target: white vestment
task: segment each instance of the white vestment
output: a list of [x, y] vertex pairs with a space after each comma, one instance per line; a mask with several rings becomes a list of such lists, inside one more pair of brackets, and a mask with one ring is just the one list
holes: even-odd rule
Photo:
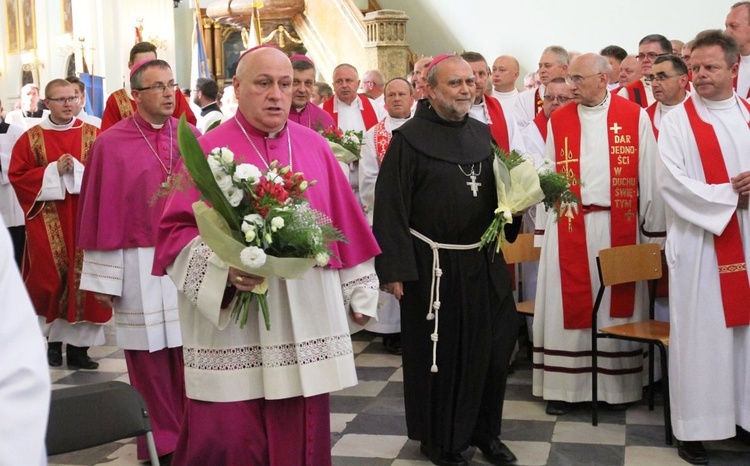
[[682, 105], [682, 103], [690, 97], [690, 93], [686, 91], [685, 99], [684, 97], [683, 101], [675, 105], [666, 105], [660, 102], [656, 102], [656, 110], [654, 116], [653, 123], [657, 130], [660, 128], [662, 118], [668, 113]]
[[50, 114], [49, 110], [44, 110], [42, 117], [37, 118], [31, 117], [25, 117], [22, 110], [14, 110], [5, 115], [5, 121], [8, 123], [19, 127], [26, 131], [32, 127], [35, 126], [48, 118]]
[[740, 58], [738, 74], [737, 81], [737, 94], [744, 99], [747, 99], [748, 95], [750, 92], [750, 55], [745, 56], [741, 56]]
[[25, 224], [25, 215], [18, 201], [15, 191], [9, 182], [8, 175], [12, 149], [19, 137], [23, 134], [23, 130], [19, 127], [11, 124], [8, 129], [7, 133], [0, 134], [0, 216], [7, 227], [21, 226]]
[[308, 397], [342, 389], [357, 384], [352, 347], [347, 320], [349, 307], [362, 313], [361, 304], [369, 305], [377, 295], [378, 283], [372, 259], [349, 269], [311, 268], [299, 279], [282, 280], [275, 277], [268, 278], [268, 298], [271, 330], [266, 330], [256, 299], [251, 302], [247, 324], [244, 328], [229, 318], [235, 301], [222, 310], [221, 306], [227, 283], [228, 266], [203, 243], [200, 237], [195, 237], [181, 252], [166, 271], [177, 286], [184, 347], [185, 377], [187, 397], [191, 399], [215, 402], [230, 402], [262, 398], [281, 399], [299, 396]]
[[518, 99], [519, 94], [518, 90], [514, 88], [512, 91], [507, 92], [503, 92], [497, 91], [493, 89], [491, 95], [499, 101], [505, 111], [512, 113], [514, 109], [516, 103]]
[[[750, 335], [748, 326], [726, 327], [721, 294], [714, 236], [722, 234], [733, 215], [737, 213], [745, 258], [750, 257], [750, 212], [746, 209], [736, 210], [738, 195], [729, 183], [707, 185], [695, 138], [684, 107], [679, 107], [665, 117], [661, 125], [659, 139], [661, 159], [659, 178], [667, 209], [668, 232], [665, 251], [670, 276], [670, 316], [669, 381], [674, 433], [682, 441], [726, 439], [735, 436], [735, 424], [750, 431]], [[749, 115], [736, 93], [730, 100], [716, 102], [707, 101], [696, 95], [690, 96], [702, 121], [712, 124], [719, 142], [729, 178], [750, 170], [750, 158], [746, 155], [750, 144]]]
[[0, 366], [0, 465], [47, 465], [45, 443], [50, 397], [50, 379], [45, 352], [45, 344], [36, 322], [36, 314], [14, 260], [13, 246], [5, 225], [0, 217], [0, 296], [3, 300], [0, 308], [0, 352], [2, 359]]
[[[526, 153], [526, 149], [524, 145], [523, 140], [514, 116], [512, 112], [501, 105], [508, 133], [509, 147], [512, 152], [514, 150], [520, 154]], [[469, 112], [469, 116], [488, 125], [489, 117], [490, 119], [485, 101], [485, 96], [483, 96], [481, 104], [473, 104]]]
[[[541, 205], [537, 208], [536, 229], [545, 229], [539, 244], [542, 248], [537, 285], [533, 335], [534, 347], [533, 394], [548, 400], [578, 402], [591, 401], [591, 329], [564, 329], [558, 241], [558, 227], [554, 212], [547, 212]], [[607, 117], [611, 99], [608, 91], [604, 101], [595, 107], [578, 106], [581, 130], [580, 164], [582, 204], [610, 207], [610, 156]], [[598, 358], [600, 369], [598, 391], [599, 400], [617, 404], [641, 400], [644, 362], [641, 344], [616, 340], [599, 339], [600, 352], [628, 352], [623, 356]], [[640, 111], [639, 126], [639, 201], [638, 226], [650, 232], [664, 232], [665, 226], [663, 202], [655, 191], [655, 174], [658, 152], [650, 120], [644, 111]], [[584, 214], [580, 205], [577, 215], [584, 215], [588, 261], [593, 303], [599, 286], [596, 258], [599, 250], [611, 247], [610, 210], [599, 210]], [[636, 286], [635, 309], [632, 318], [610, 318], [611, 288], [606, 289], [595, 325], [602, 327], [646, 319], [648, 315], [647, 288], [643, 282]], [[551, 123], [548, 123], [548, 133], [544, 157], [554, 163], [556, 154]], [[638, 236], [637, 242], [655, 242]], [[612, 371], [622, 371], [616, 375], [605, 374]]]
[[[536, 96], [537, 88], [533, 88], [524, 91], [518, 94], [518, 97], [513, 109], [513, 112], [518, 128], [521, 129], [532, 123], [536, 115]], [[546, 86], [542, 83], [538, 89], [540, 98], [544, 97], [546, 90]]]
[[206, 133], [206, 132], [214, 123], [223, 121], [224, 115], [221, 111], [213, 110], [206, 114], [205, 116], [201, 115], [203, 109], [199, 109], [198, 113], [196, 113], [197, 122], [196, 126], [202, 135]]
[[100, 129], [102, 120], [98, 117], [88, 114], [83, 108], [76, 117], [76, 118], [84, 122], [92, 125]]
[[156, 277], [151, 274], [154, 257], [154, 247], [110, 250], [85, 250], [80, 288], [89, 291], [116, 296], [113, 312], [115, 323], [117, 346], [123, 349], [154, 352], [167, 348], [175, 348], [182, 345], [177, 307], [177, 292], [175, 286], [168, 277]]
[[[653, 90], [650, 82], [643, 79], [645, 78], [641, 78], [642, 83], [643, 81], [645, 91], [647, 104], [644, 108], [645, 108], [651, 105], [656, 101], [653, 94]], [[627, 87], [623, 87], [617, 94], [618, 95], [631, 101]]]

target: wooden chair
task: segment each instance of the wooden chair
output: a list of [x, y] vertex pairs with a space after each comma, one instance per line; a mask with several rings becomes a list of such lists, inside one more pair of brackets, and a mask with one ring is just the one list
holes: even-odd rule
[[[515, 242], [511, 243], [505, 240], [501, 246], [505, 262], [509, 265], [518, 265], [517, 276], [520, 277], [522, 264], [526, 262], [538, 261], [540, 257], [541, 248], [534, 246], [534, 233], [524, 233], [518, 235]], [[516, 306], [518, 313], [533, 317], [535, 300], [523, 300], [523, 283], [519, 279], [518, 288], [518, 301]]]
[[[659, 346], [662, 369], [662, 393], [664, 405], [665, 436], [667, 445], [672, 445], [672, 433], [669, 397], [667, 349], [669, 342], [669, 323], [654, 320], [654, 306], [657, 280], [662, 276], [662, 254], [658, 244], [643, 244], [601, 250], [596, 260], [600, 279], [600, 286], [593, 309], [592, 320], [592, 425], [598, 425], [598, 357], [597, 343], [599, 338], [617, 339], [645, 343], [649, 344], [650, 353], [649, 364], [649, 409], [654, 410], [653, 394], [654, 372], [654, 347]], [[597, 329], [597, 315], [605, 289], [609, 286], [639, 281], [649, 281], [649, 320], [618, 325]]]

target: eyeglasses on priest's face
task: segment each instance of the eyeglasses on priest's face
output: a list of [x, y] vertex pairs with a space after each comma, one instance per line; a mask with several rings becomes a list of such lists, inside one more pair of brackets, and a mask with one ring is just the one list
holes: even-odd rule
[[638, 54], [636, 57], [638, 61], [642, 61], [647, 58], [651, 61], [657, 60], [655, 59], [662, 56], [672, 55], [672, 53], [670, 52], [660, 53], [650, 52], [645, 54], [643, 53]]
[[557, 100], [559, 103], [564, 104], [573, 99], [570, 97], [559, 95], [545, 95], [544, 98], [545, 101], [550, 102]]
[[151, 86], [133, 89], [139, 91], [143, 91], [152, 90], [163, 94], [166, 90], [175, 91], [179, 88], [179, 84], [172, 82], [166, 84], [158, 82]]
[[77, 96], [73, 96], [71, 97], [51, 98], [47, 98], [47, 100], [61, 104], [70, 103], [78, 103], [79, 101], [79, 97]]
[[676, 74], [670, 75], [662, 74], [658, 74], [656, 75], [650, 75], [644, 78], [645, 81], [652, 82], [662, 82], [667, 80], [668, 79], [682, 76], [683, 75]]

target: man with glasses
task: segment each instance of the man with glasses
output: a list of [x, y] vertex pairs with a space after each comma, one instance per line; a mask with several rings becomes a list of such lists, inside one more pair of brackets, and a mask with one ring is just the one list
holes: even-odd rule
[[655, 136], [658, 140], [658, 128], [663, 117], [687, 99], [688, 95], [687, 89], [688, 83], [688, 70], [681, 58], [674, 55], [658, 57], [651, 70], [652, 74], [645, 78], [649, 82], [651, 82], [654, 96], [656, 102], [648, 107], [646, 111], [652, 123]]
[[539, 87], [526, 90], [520, 94], [514, 108], [514, 115], [519, 128], [522, 129], [532, 122], [535, 116], [542, 111], [546, 85], [553, 79], [559, 77], [565, 77], [568, 72], [568, 67], [570, 62], [568, 52], [562, 46], [551, 46], [546, 48], [543, 52], [539, 62], [538, 74], [540, 83]]
[[[104, 131], [119, 121], [134, 114], [136, 110], [137, 104], [134, 99], [130, 90], [126, 87], [113, 92], [108, 98], [106, 102], [103, 116], [101, 130]], [[155, 45], [149, 42], [139, 42], [132, 47], [129, 54], [128, 69], [132, 70], [132, 67], [137, 63], [146, 59], [157, 59], [157, 53]], [[178, 88], [175, 92], [175, 104], [172, 117], [178, 118], [184, 113], [189, 124], [195, 125], [197, 121], [195, 116], [187, 100]]]
[[26, 216], [26, 229], [27, 241], [22, 271], [24, 280], [37, 313], [45, 322], [43, 330], [49, 341], [48, 352], [48, 363], [55, 368], [62, 365], [63, 342], [67, 344], [67, 363], [69, 368], [93, 370], [100, 366], [87, 355], [88, 346], [105, 344], [103, 324], [111, 319], [111, 311], [98, 303], [92, 294], [77, 288], [81, 278], [81, 251], [75, 247], [77, 206], [84, 169], [88, 162], [89, 150], [97, 136], [98, 129], [75, 118], [75, 111], [78, 98], [72, 85], [63, 79], [54, 79], [45, 88], [45, 102], [50, 110], [49, 117], [23, 134], [13, 148], [8, 176]]
[[734, 38], [738, 45], [740, 55], [738, 60], [739, 66], [738, 73], [734, 80], [734, 88], [741, 97], [746, 99], [750, 97], [750, 2], [746, 1], [742, 1], [734, 4], [731, 8], [726, 18], [725, 25], [725, 32]]
[[750, 164], [746, 151], [750, 144], [750, 105], [733, 89], [740, 47], [730, 35], [717, 30], [700, 32], [695, 40], [691, 58], [694, 91], [684, 104], [668, 114], [662, 122], [659, 140], [661, 159], [659, 178], [667, 209], [668, 232], [665, 252], [669, 267], [670, 315], [669, 383], [674, 434], [679, 441], [679, 456], [693, 464], [707, 464], [708, 456], [701, 442], [733, 438], [738, 432], [737, 426], [750, 431], [750, 381], [747, 362], [750, 358], [750, 307], [750, 290], [746, 261], [750, 254], [750, 212], [747, 207], [750, 190]]
[[[84, 250], [81, 288], [92, 291], [101, 304], [114, 309], [117, 343], [124, 351], [130, 382], [141, 393], [149, 409], [158, 455], [165, 456], [174, 452], [181, 423], [185, 395], [182, 344], [177, 308], [177, 291], [170, 279], [151, 275], [158, 223], [168, 190], [179, 179], [175, 169], [180, 158], [177, 134], [177, 120], [173, 115], [178, 95], [171, 68], [165, 61], [152, 59], [139, 62], [131, 67], [130, 86], [136, 105], [135, 113], [117, 123], [101, 135], [93, 147], [79, 202], [79, 225], [78, 246]], [[138, 459], [148, 459], [146, 443], [139, 437], [137, 451]], [[198, 137], [199, 131], [190, 125], [190, 130]]]
[[658, 57], [664, 56], [672, 54], [672, 44], [667, 38], [659, 34], [650, 34], [641, 39], [639, 43], [638, 54], [636, 57], [641, 66], [641, 78], [622, 89], [618, 91], [618, 95], [638, 104], [643, 108], [646, 108], [654, 102], [653, 92], [650, 83], [643, 79], [651, 74], [651, 68]]
[[[665, 229], [663, 204], [655, 188], [658, 151], [649, 120], [642, 108], [606, 90], [611, 66], [605, 58], [595, 54], [584, 54], [572, 63], [568, 80], [575, 103], [556, 110], [549, 120], [545, 157], [559, 172], [567, 174], [572, 181], [571, 188], [581, 199], [580, 203], [563, 206], [560, 217], [541, 208], [537, 209], [536, 229], [544, 234], [538, 238], [542, 253], [540, 260], [533, 331], [534, 350], [533, 394], [548, 400], [546, 412], [552, 415], [566, 414], [574, 408], [574, 403], [591, 401], [591, 328], [642, 320], [648, 313], [647, 287], [615, 287], [603, 298], [597, 322], [591, 321], [594, 296], [599, 281], [595, 259], [598, 251], [605, 248], [657, 241]], [[610, 340], [600, 343], [602, 350], [612, 356], [601, 360], [602, 368], [599, 377], [599, 399], [614, 409], [622, 409], [642, 396], [643, 353], [641, 344]]]
[[[554, 78], [546, 87], [544, 97], [543, 110], [534, 118], [533, 123], [529, 125], [521, 131], [524, 142], [527, 152], [534, 156], [535, 166], [540, 166], [542, 162], [547, 134], [549, 118], [554, 111], [573, 100], [573, 96], [570, 91], [570, 87], [564, 78]], [[531, 289], [532, 296], [535, 290]]]

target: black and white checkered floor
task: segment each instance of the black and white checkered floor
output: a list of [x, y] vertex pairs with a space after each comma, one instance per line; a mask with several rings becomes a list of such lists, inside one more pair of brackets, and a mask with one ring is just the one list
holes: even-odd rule
[[[517, 456], [519, 465], [621, 465], [648, 466], [687, 465], [678, 457], [676, 448], [664, 444], [663, 417], [660, 407], [650, 412], [644, 402], [622, 412], [601, 412], [599, 427], [592, 427], [590, 420], [590, 411], [586, 406], [565, 416], [550, 416], [545, 413], [545, 403], [531, 395], [531, 363], [522, 356], [514, 363], [515, 372], [509, 379], [503, 425], [503, 440]], [[353, 336], [359, 385], [331, 395], [331, 441], [334, 466], [425, 466], [431, 464], [420, 454], [418, 442], [407, 440], [403, 403], [401, 358], [384, 352], [379, 336], [362, 332]], [[91, 348], [90, 355], [101, 364], [97, 371], [68, 371], [65, 366], [50, 371], [54, 388], [114, 380], [129, 382], [123, 352], [112, 346]], [[137, 465], [134, 440], [126, 440], [99, 447], [49, 458], [51, 465], [101, 465], [116, 466]], [[750, 445], [734, 439], [706, 444], [711, 465], [750, 465]], [[474, 464], [487, 464], [480, 452], [472, 447], [463, 455]], [[108, 344], [114, 341], [111, 329], [108, 325], [107, 338]]]

